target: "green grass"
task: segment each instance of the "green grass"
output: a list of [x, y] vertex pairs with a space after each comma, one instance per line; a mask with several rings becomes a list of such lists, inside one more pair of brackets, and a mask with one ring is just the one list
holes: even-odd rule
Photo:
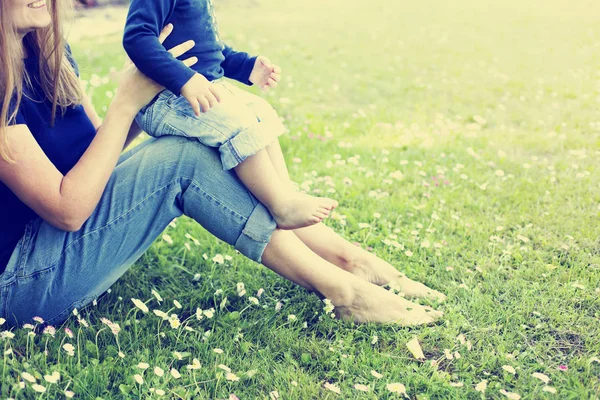
[[[517, 393], [524, 399], [598, 399], [600, 388], [600, 178], [600, 9], [594, 1], [478, 2], [473, 0], [406, 2], [342, 0], [289, 2], [263, 0], [242, 2], [222, 1], [218, 9], [221, 33], [234, 47], [265, 55], [282, 66], [285, 80], [268, 98], [285, 119], [290, 131], [281, 141], [294, 179], [312, 193], [328, 193], [340, 200], [339, 217], [326, 222], [347, 239], [373, 251], [405, 273], [448, 294], [441, 323], [413, 329], [368, 325], [356, 326], [326, 317], [319, 299], [244, 258], [184, 217], [166, 231], [173, 243], [159, 239], [98, 304], [80, 312], [91, 325], [83, 328], [73, 316], [66, 324], [76, 335], [70, 340], [60, 328], [54, 337], [40, 333], [28, 338], [26, 329], [15, 330], [15, 338], [0, 340], [5, 349], [1, 364], [1, 397], [28, 398], [37, 396], [28, 381], [20, 390], [21, 373], [27, 371], [47, 388], [44, 398], [59, 398], [66, 386], [80, 398], [148, 398], [150, 388], [163, 389], [168, 398], [211, 398], [269, 399], [273, 390], [283, 399], [387, 399], [403, 397], [385, 389], [387, 383], [403, 383], [410, 399], [481, 399], [474, 386], [487, 379], [486, 398], [504, 398], [501, 390]], [[72, 43], [85, 80], [106, 76], [123, 61], [119, 35]], [[134, 308], [131, 298], [142, 299], [152, 308], [175, 313], [191, 330], [173, 329], [167, 321]], [[104, 94], [116, 86], [110, 82], [93, 89], [94, 102], [101, 112], [110, 100]], [[415, 360], [404, 345], [417, 335], [427, 360]], [[533, 372], [545, 373], [558, 394], [547, 393]], [[118, 341], [100, 320], [103, 316], [121, 325]], [[195, 319], [195, 308], [216, 308], [214, 318]], [[219, 364], [228, 365], [241, 381], [229, 382]], [[61, 372], [59, 384], [44, 383], [43, 374]], [[185, 368], [196, 357], [203, 366], [192, 373]], [[233, 257], [222, 264], [211, 261], [217, 253]], [[72, 358], [60, 347], [67, 342], [76, 347]], [[339, 386], [340, 396], [324, 388], [326, 381]], [[259, 306], [247, 300], [263, 287]], [[238, 297], [236, 283], [243, 282], [248, 294]], [[165, 300], [159, 305], [150, 292], [154, 288]], [[369, 386], [368, 394], [352, 388], [356, 383]], [[181, 372], [179, 380], [167, 373], [173, 366]], [[167, 372], [161, 378], [152, 371], [156, 365]], [[200, 241], [200, 247], [184, 236], [187, 232]], [[142, 361], [151, 365], [145, 372], [136, 366]], [[515, 368], [515, 375], [501, 369], [505, 364]], [[144, 384], [135, 383], [134, 374], [143, 375]], [[444, 349], [461, 356], [447, 359]], [[373, 369], [383, 375], [379, 380], [370, 374]], [[175, 298], [184, 308], [174, 308]], [[185, 353], [180, 361], [174, 352]]]

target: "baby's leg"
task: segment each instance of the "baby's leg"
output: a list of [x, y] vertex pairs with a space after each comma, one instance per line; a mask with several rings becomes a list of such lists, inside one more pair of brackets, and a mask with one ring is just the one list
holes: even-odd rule
[[[275, 168], [280, 178], [285, 184], [290, 186], [291, 190], [295, 190], [291, 180], [289, 174], [282, 151], [279, 141], [275, 139], [275, 141], [266, 147], [266, 149]], [[332, 210], [338, 206], [338, 202], [334, 200], [333, 203]]]
[[266, 149], [273, 165], [280, 178], [284, 183], [284, 184], [292, 186], [292, 184], [282, 151], [279, 141], [275, 139], [275, 141], [266, 147]]
[[[248, 157], [234, 168], [239, 178], [256, 197], [262, 203], [267, 207], [275, 219], [280, 229], [296, 229], [312, 225], [321, 222], [337, 204], [333, 199], [316, 197], [296, 192], [293, 188], [288, 177], [287, 181], [281, 178], [267, 149], [263, 149], [253, 155]], [[282, 167], [285, 168], [285, 162]]]

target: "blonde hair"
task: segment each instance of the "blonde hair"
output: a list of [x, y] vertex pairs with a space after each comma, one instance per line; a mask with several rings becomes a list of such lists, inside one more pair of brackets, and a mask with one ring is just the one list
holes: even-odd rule
[[52, 23], [47, 27], [28, 33], [21, 42], [11, 17], [10, 7], [5, 0], [0, 0], [0, 157], [9, 162], [14, 162], [10, 156], [10, 151], [6, 127], [15, 122], [18, 110], [23, 94], [24, 83], [29, 81], [24, 68], [23, 55], [23, 46], [26, 45], [29, 52], [28, 57], [39, 57], [39, 66], [40, 82], [47, 99], [52, 102], [52, 113], [50, 124], [54, 124], [56, 113], [59, 108], [63, 114], [69, 106], [80, 104], [82, 95], [77, 76], [65, 54], [66, 42], [62, 31], [65, 13], [71, 5], [70, 0], [47, 0]]

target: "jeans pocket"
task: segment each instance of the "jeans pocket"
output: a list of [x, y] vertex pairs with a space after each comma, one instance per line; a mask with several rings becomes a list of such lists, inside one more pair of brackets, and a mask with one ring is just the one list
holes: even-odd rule
[[59, 243], [64, 243], [67, 239], [68, 233], [53, 226], [38, 218], [31, 223], [28, 227], [26, 239], [23, 243], [18, 267], [15, 274], [17, 281], [23, 282], [40, 277], [55, 270], [62, 256], [64, 249]]
[[0, 275], [0, 287], [8, 285], [14, 282], [16, 278], [23, 275], [33, 243], [33, 238], [41, 220], [33, 220], [26, 224], [23, 235], [15, 247], [3, 274]]
[[168, 100], [173, 94], [166, 89], [162, 91], [151, 101], [140, 110], [136, 116], [136, 121], [142, 130], [152, 136], [157, 136], [160, 120], [164, 118], [164, 106], [168, 101]]
[[0, 318], [5, 318], [5, 320], [7, 315], [6, 310], [6, 305], [7, 301], [8, 293], [10, 286], [0, 286]]
[[172, 95], [166, 99], [166, 104], [170, 110], [177, 110], [180, 114], [185, 115], [191, 117], [196, 117], [194, 110], [187, 99], [182, 96]]

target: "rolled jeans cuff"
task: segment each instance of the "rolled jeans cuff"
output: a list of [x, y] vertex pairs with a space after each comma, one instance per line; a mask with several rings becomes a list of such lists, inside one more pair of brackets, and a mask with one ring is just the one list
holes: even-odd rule
[[233, 246], [244, 255], [260, 264], [262, 260], [262, 255], [271, 238], [271, 236], [276, 227], [276, 223], [269, 211], [262, 203], [258, 203], [250, 215], [241, 233]]
[[219, 148], [222, 164], [224, 170], [229, 170], [235, 167], [249, 157], [255, 154], [273, 142], [285, 132], [285, 127], [278, 118], [271, 118], [267, 120], [262, 120], [256, 124], [242, 131], [222, 144]]

